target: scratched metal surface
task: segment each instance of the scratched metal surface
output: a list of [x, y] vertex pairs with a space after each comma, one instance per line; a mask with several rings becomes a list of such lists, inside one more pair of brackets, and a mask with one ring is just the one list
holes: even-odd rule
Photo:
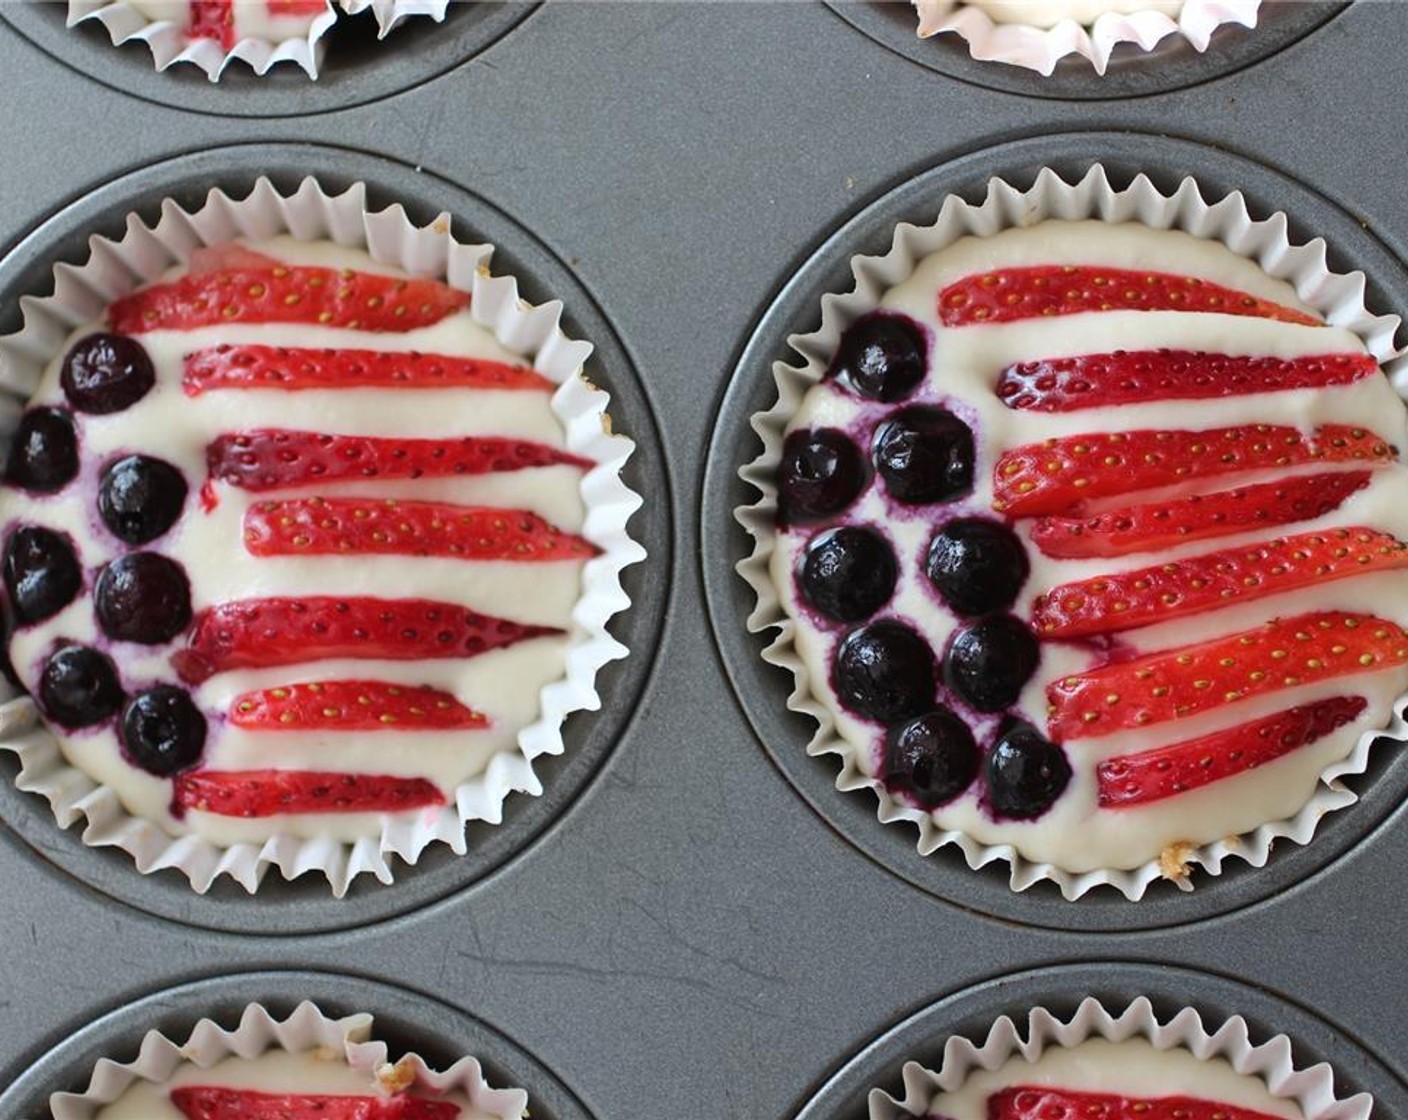
[[[121, 1007], [175, 986], [238, 972], [305, 969], [371, 979], [470, 1013], [490, 1034], [460, 1035], [468, 1020], [434, 1018], [429, 1033], [512, 1040], [598, 1118], [855, 1116], [857, 1078], [889, 1078], [898, 1047], [931, 1054], [943, 1034], [1034, 1001], [1146, 989], [1220, 1013], [1247, 1007], [1259, 1030], [1289, 1030], [1303, 1056], [1330, 1056], [1351, 1085], [1377, 1089], [1383, 1115], [1408, 1117], [1408, 1050], [1399, 1021], [1408, 997], [1401, 932], [1408, 819], [1383, 796], [1328, 861], [1275, 857], [1275, 887], [1160, 900], [1155, 919], [1132, 906], [1059, 908], [916, 872], [875, 831], [869, 810], [812, 809], [819, 781], [782, 763], [788, 745], [733, 690], [779, 689], [741, 666], [736, 593], [725, 588], [740, 543], [719, 512], [738, 441], [730, 439], [733, 372], [776, 296], [809, 327], [815, 306], [784, 286], [831, 234], [923, 172], [966, 189], [988, 150], [1026, 140], [1022, 160], [1139, 159], [1164, 178], [1187, 171], [1223, 184], [1242, 167], [1258, 204], [1290, 206], [1307, 236], [1321, 223], [1344, 232], [1346, 262], [1372, 270], [1371, 295], [1396, 310], [1408, 233], [1398, 93], [1408, 80], [1408, 10], [1360, 1], [1245, 69], [1147, 97], [1073, 102], [978, 86], [904, 57], [822, 4], [547, 3], [518, 16], [486, 50], [426, 77], [390, 43], [361, 63], [377, 99], [336, 110], [300, 91], [291, 116], [211, 115], [116, 92], [127, 66], [92, 48], [59, 62], [11, 5], [0, 6], [0, 291], [40, 268], [49, 231], [56, 259], [77, 246], [66, 215], [112, 221], [103, 205], [157, 175], [188, 191], [204, 169], [223, 180], [271, 160], [374, 181], [504, 234], [506, 254], [581, 304], [568, 310], [601, 331], [625, 426], [644, 443], [635, 479], [652, 506], [637, 522], [653, 556], [636, 577], [637, 609], [620, 627], [639, 647], [606, 696], [608, 712], [574, 718], [576, 742], [605, 738], [587, 775], [548, 786], [554, 812], [498, 863], [462, 877], [436, 866], [334, 913], [295, 885], [248, 910], [232, 897], [185, 906], [116, 864], [94, 867], [32, 821], [48, 809], [0, 796], [0, 1080], [5, 1117], [28, 1115], [33, 1094], [76, 1081], [96, 1042], [130, 1053], [139, 1025]], [[307, 984], [377, 1004], [417, 1043], [404, 998], [375, 987]], [[187, 993], [144, 1004], [166, 1024], [195, 1014]], [[210, 987], [211, 1007], [228, 1009], [241, 987]], [[1376, 778], [1392, 783], [1401, 759], [1387, 755]]]

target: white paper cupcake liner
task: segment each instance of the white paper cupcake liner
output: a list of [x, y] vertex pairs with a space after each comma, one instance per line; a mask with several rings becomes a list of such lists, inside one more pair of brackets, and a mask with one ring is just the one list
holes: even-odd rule
[[451, 0], [336, 0], [349, 15], [356, 15], [368, 10], [372, 11], [378, 25], [380, 38], [384, 38], [407, 19], [419, 16], [428, 17], [438, 23], [443, 22], [446, 17]]
[[228, 51], [212, 39], [190, 39], [178, 25], [168, 21], [154, 21], [123, 0], [68, 0], [67, 26], [72, 27], [89, 20], [97, 20], [103, 27], [116, 47], [134, 40], [144, 42], [150, 50], [156, 69], [162, 72], [175, 63], [186, 62], [198, 66], [213, 82], [219, 80], [231, 62], [238, 60], [248, 64], [260, 76], [279, 63], [295, 63], [312, 79], [317, 78], [323, 50], [322, 38], [338, 19], [332, 0], [328, 0], [327, 10], [313, 21], [306, 36], [275, 42], [254, 38], [243, 38]]
[[1251, 28], [1256, 26], [1260, 0], [1186, 0], [1176, 19], [1158, 11], [1149, 10], [1128, 14], [1107, 11], [1087, 26], [1067, 18], [1050, 28], [993, 21], [984, 10], [958, 0], [913, 0], [919, 17], [919, 36], [928, 37], [945, 32], [957, 33], [966, 41], [973, 59], [1013, 64], [1050, 76], [1061, 58], [1076, 53], [1089, 60], [1097, 73], [1103, 75], [1116, 46], [1129, 42], [1148, 52], [1169, 35], [1180, 34], [1199, 52], [1207, 51], [1212, 34], [1222, 24], [1235, 23]]
[[318, 1051], [355, 1069], [393, 1090], [416, 1085], [437, 1093], [461, 1092], [469, 1099], [471, 1106], [499, 1120], [523, 1120], [528, 1104], [528, 1093], [521, 1088], [497, 1089], [488, 1085], [478, 1060], [466, 1056], [442, 1073], [431, 1069], [420, 1055], [406, 1054], [391, 1064], [386, 1043], [370, 1039], [374, 1022], [371, 1014], [359, 1013], [335, 1020], [324, 1015], [314, 1003], [305, 1000], [282, 1022], [257, 1002], [246, 1006], [235, 1030], [227, 1030], [209, 1019], [201, 1019], [181, 1045], [154, 1029], [145, 1034], [137, 1058], [124, 1064], [105, 1058], [98, 1060], [87, 1088], [83, 1093], [56, 1092], [49, 1101], [54, 1120], [89, 1120], [138, 1082], [166, 1083], [181, 1065], [192, 1064], [205, 1070], [230, 1057], [254, 1059], [272, 1050], [294, 1053]]
[[[1221, 1058], [1239, 1074], [1262, 1079], [1273, 1096], [1295, 1101], [1307, 1120], [1368, 1120], [1374, 1104], [1367, 1092], [1344, 1099], [1335, 1096], [1333, 1069], [1325, 1062], [1302, 1069], [1294, 1065], [1292, 1041], [1284, 1035], [1253, 1045], [1245, 1019], [1237, 1015], [1210, 1029], [1195, 1009], [1185, 1007], [1166, 1023], [1160, 1023], [1148, 998], [1140, 996], [1116, 1017], [1093, 997], [1084, 999], [1068, 1022], [1042, 1007], [1028, 1013], [1025, 1034], [1014, 1020], [1005, 1016], [996, 1020], [981, 1045], [959, 1036], [947, 1040], [940, 1069], [932, 1070], [912, 1061], [903, 1067], [904, 1098], [898, 1100], [878, 1088], [870, 1091], [869, 1120], [901, 1120], [924, 1115], [937, 1094], [955, 1091], [976, 1071], [992, 1071], [1015, 1059], [1034, 1063], [1050, 1047], [1072, 1048], [1091, 1038], [1116, 1042], [1142, 1038], [1159, 1050], [1184, 1049], [1200, 1060]], [[1197, 1086], [1171, 1086], [1176, 1089], [1193, 1089]]]
[[1254, 221], [1239, 191], [1209, 204], [1192, 178], [1184, 178], [1172, 195], [1165, 195], [1143, 174], [1122, 191], [1113, 187], [1099, 163], [1073, 186], [1047, 167], [1024, 192], [994, 177], [984, 200], [975, 206], [954, 195], [943, 198], [937, 221], [927, 226], [898, 225], [888, 254], [852, 257], [853, 291], [820, 296], [822, 326], [816, 332], [787, 339], [803, 363], [774, 363], [778, 402], [751, 420], [764, 451], [739, 472], [763, 497], [734, 514], [754, 540], [753, 552], [736, 567], [758, 598], [746, 624], [752, 634], [777, 629], [775, 640], [762, 652], [766, 661], [790, 671], [795, 682], [786, 707], [815, 719], [818, 729], [806, 747], [810, 756], [837, 755], [842, 765], [835, 786], [845, 792], [869, 790], [878, 798], [877, 816], [883, 823], [910, 822], [919, 828], [918, 851], [925, 856], [948, 845], [957, 846], [973, 870], [1001, 861], [1010, 865], [1009, 884], [1016, 892], [1048, 879], [1071, 901], [1105, 883], [1135, 901], [1159, 878], [1170, 878], [1188, 890], [1192, 866], [1216, 876], [1230, 857], [1263, 867], [1277, 839], [1309, 844], [1322, 817], [1359, 800], [1341, 779], [1366, 772], [1372, 743], [1383, 736], [1408, 743], [1407, 696], [1397, 699], [1389, 727], [1362, 735], [1349, 756], [1322, 771], [1315, 794], [1294, 817], [1267, 823], [1243, 835], [1174, 852], [1132, 870], [1102, 870], [1079, 874], [1023, 858], [1010, 845], [986, 846], [963, 833], [939, 828], [929, 814], [893, 799], [878, 780], [865, 774], [857, 749], [837, 734], [832, 714], [812, 694], [807, 670], [794, 647], [795, 626], [782, 607], [768, 569], [775, 544], [776, 482], [784, 429], [807, 391], [821, 379], [846, 327], [877, 306], [884, 293], [908, 277], [920, 260], [965, 236], [990, 236], [1006, 228], [1033, 225], [1048, 219], [1139, 223], [1158, 229], [1175, 228], [1222, 244], [1259, 264], [1268, 275], [1287, 282], [1330, 323], [1358, 334], [1402, 396], [1408, 396], [1408, 359], [1396, 340], [1400, 317], [1374, 315], [1366, 308], [1364, 273], [1337, 274], [1329, 271], [1323, 238], [1292, 246], [1285, 213]]
[[301, 240], [324, 240], [367, 250], [375, 260], [413, 274], [434, 277], [471, 294], [471, 316], [511, 351], [532, 358], [534, 369], [559, 386], [550, 401], [564, 427], [567, 450], [596, 463], [580, 485], [586, 514], [582, 533], [600, 552], [584, 564], [582, 592], [571, 616], [578, 632], [567, 651], [565, 676], [541, 689], [539, 718], [518, 733], [516, 750], [496, 753], [483, 773], [459, 786], [447, 806], [417, 813], [413, 820], [388, 818], [381, 834], [348, 843], [281, 836], [223, 847], [193, 835], [174, 839], [155, 823], [128, 815], [114, 792], [67, 763], [55, 739], [38, 721], [28, 696], [0, 704], [0, 747], [19, 756], [18, 788], [47, 798], [62, 828], [84, 818], [83, 843], [128, 851], [143, 874], [175, 867], [202, 893], [224, 874], [253, 892], [270, 866], [290, 879], [310, 871], [323, 874], [339, 898], [358, 875], [371, 874], [383, 883], [393, 882], [393, 856], [412, 864], [435, 842], [466, 853], [465, 825], [476, 820], [498, 825], [510, 793], [541, 794], [533, 760], [565, 751], [561, 723], [573, 712], [601, 707], [594, 681], [599, 668], [629, 652], [605, 628], [611, 617], [630, 605], [619, 578], [623, 569], [646, 558], [644, 549], [628, 535], [627, 523], [642, 501], [619, 477], [635, 443], [610, 431], [609, 396], [580, 376], [592, 344], [568, 338], [559, 327], [564, 306], [557, 299], [534, 307], [520, 298], [515, 278], [489, 274], [492, 245], [461, 244], [452, 236], [450, 214], [442, 214], [426, 228], [413, 226], [400, 204], [369, 212], [363, 183], [331, 197], [310, 176], [287, 198], [262, 177], [243, 201], [213, 189], [194, 214], [166, 199], [154, 228], [129, 213], [123, 239], [89, 238], [90, 258], [83, 266], [55, 265], [53, 296], [21, 298], [24, 328], [0, 340], [0, 398], [9, 408], [0, 425], [7, 435], [17, 423], [19, 404], [31, 396], [41, 374], [73, 329], [97, 318], [111, 301], [158, 276], [202, 247], [241, 238], [260, 241], [286, 232]]

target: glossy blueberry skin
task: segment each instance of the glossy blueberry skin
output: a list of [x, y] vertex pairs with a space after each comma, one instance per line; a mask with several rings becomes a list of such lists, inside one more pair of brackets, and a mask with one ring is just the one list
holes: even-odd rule
[[189, 583], [183, 569], [178, 563], [156, 553], [138, 552], [119, 557], [104, 568], [95, 585], [94, 604], [99, 623], [105, 634], [114, 639], [156, 646], [169, 641], [186, 629], [192, 617]]
[[207, 734], [207, 721], [185, 690], [170, 685], [161, 685], [138, 694], [125, 706], [119, 727], [120, 738], [128, 758], [144, 771], [159, 777], [170, 777], [200, 763]]
[[30, 409], [22, 416], [11, 447], [5, 471], [5, 480], [11, 484], [34, 493], [52, 493], [60, 490], [75, 478], [79, 469], [77, 437], [71, 415], [64, 409], [43, 407]]
[[149, 356], [139, 342], [127, 336], [98, 331], [77, 341], [65, 355], [60, 376], [61, 384], [68, 399], [77, 411], [95, 414], [108, 414], [125, 410], [143, 398], [155, 384], [155, 370]]
[[987, 790], [986, 803], [996, 817], [1028, 821], [1043, 815], [1063, 793], [1073, 773], [1063, 750], [1043, 737], [1032, 727], [1019, 722], [1007, 729], [990, 750], [984, 765], [984, 780]]
[[927, 372], [927, 341], [922, 327], [904, 315], [876, 311], [861, 317], [844, 333], [827, 375], [862, 397], [887, 403], [901, 400], [909, 396], [923, 380]]
[[188, 491], [186, 480], [178, 469], [164, 460], [142, 455], [131, 455], [113, 462], [103, 474], [100, 484], [98, 506], [103, 523], [118, 539], [133, 545], [145, 544], [165, 534], [180, 516]]
[[876, 429], [872, 450], [877, 472], [891, 498], [903, 504], [920, 505], [952, 501], [972, 491], [976, 451], [972, 431], [963, 421], [949, 411], [939, 408], [917, 407], [898, 411]]
[[834, 621], [850, 623], [864, 621], [885, 606], [892, 598], [898, 577], [898, 566], [893, 552], [885, 538], [872, 529], [861, 526], [848, 526], [820, 534], [809, 542], [803, 556], [798, 583], [803, 600], [820, 614]]
[[1002, 523], [983, 518], [960, 518], [949, 522], [933, 538], [926, 560], [926, 572], [931, 583], [949, 608], [960, 616], [974, 617], [1010, 608], [1028, 577], [1030, 566], [1025, 548], [1013, 532]]
[[3, 579], [14, 623], [24, 625], [52, 617], [74, 600], [82, 586], [82, 569], [68, 537], [38, 526], [21, 526], [12, 532], [6, 544], [3, 559]]
[[42, 669], [37, 696], [40, 707], [53, 723], [69, 729], [79, 729], [103, 722], [115, 714], [122, 705], [123, 695], [116, 668], [107, 656], [89, 647], [69, 645], [56, 650]]
[[869, 467], [859, 447], [842, 430], [825, 428], [814, 430], [799, 430], [787, 436], [778, 470], [778, 521], [784, 526], [818, 521], [843, 512], [854, 502], [869, 481]]
[[885, 725], [907, 720], [933, 707], [936, 693], [936, 662], [928, 643], [910, 627], [892, 620], [883, 620], [850, 632], [836, 650], [833, 669], [833, 685], [842, 704], [859, 717]]
[[891, 729], [886, 738], [884, 780], [887, 787], [903, 793], [925, 810], [931, 810], [951, 801], [966, 790], [977, 776], [982, 760], [982, 755], [967, 724], [946, 707], [942, 706]]
[[1040, 647], [1037, 639], [1026, 625], [1012, 616], [998, 615], [983, 619], [960, 630], [951, 643], [944, 665], [945, 682], [952, 691], [974, 709], [981, 712], [1001, 712], [1014, 704], [1040, 662]]

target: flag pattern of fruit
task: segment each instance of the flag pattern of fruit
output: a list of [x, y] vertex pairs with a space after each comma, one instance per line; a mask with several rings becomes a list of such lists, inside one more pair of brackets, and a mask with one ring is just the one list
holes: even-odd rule
[[[84, 610], [85, 570], [100, 567], [91, 589], [94, 636], [74, 633], [38, 665], [34, 692], [44, 714], [62, 731], [112, 726], [125, 764], [170, 783], [170, 811], [239, 818], [405, 811], [442, 806], [453, 793], [444, 753], [508, 741], [534, 716], [525, 706], [533, 674], [557, 675], [526, 660], [535, 648], [560, 672], [582, 568], [599, 550], [582, 535], [581, 482], [594, 463], [571, 453], [549, 403], [555, 384], [501, 348], [467, 318], [470, 294], [446, 284], [294, 253], [290, 259], [238, 244], [199, 251], [188, 268], [113, 301], [100, 328], [72, 341], [60, 366], [61, 400], [26, 412], [6, 475], [16, 493], [82, 498], [90, 479], [97, 493], [91, 518], [104, 558], [86, 536], [58, 525], [22, 524], [7, 531], [3, 570], [11, 620], [18, 627], [71, 627]], [[474, 667], [509, 656], [497, 674]], [[100, 460], [96, 468], [78, 457], [80, 446]]]

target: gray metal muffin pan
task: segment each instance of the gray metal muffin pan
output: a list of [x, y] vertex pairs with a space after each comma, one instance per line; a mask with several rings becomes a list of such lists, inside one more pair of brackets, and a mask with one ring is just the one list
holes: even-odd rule
[[[1037, 1002], [1068, 1006], [1088, 992], [1249, 1014], [1261, 1035], [1289, 1032], [1304, 1060], [1329, 1057], [1348, 1086], [1374, 1090], [1383, 1116], [1408, 1116], [1403, 876], [1408, 844], [1401, 751], [1382, 751], [1359, 805], [1327, 820], [1312, 847], [1278, 849], [1270, 864], [1134, 904], [1098, 896], [1073, 904], [913, 853], [907, 831], [879, 826], [868, 798], [835, 793], [823, 763], [799, 756], [798, 728], [776, 708], [783, 689], [739, 628], [747, 591], [730, 572], [743, 547], [730, 517], [736, 463], [754, 453], [740, 424], [783, 334], [810, 328], [846, 254], [875, 246], [888, 220], [936, 211], [943, 191], [977, 191], [985, 176], [1104, 162], [1166, 181], [1191, 173], [1212, 190], [1243, 189], [1256, 212], [1287, 209], [1297, 238], [1326, 235], [1336, 266], [1365, 268], [1376, 310], [1408, 306], [1408, 205], [1396, 91], [1408, 84], [1408, 11], [1389, 3], [1324, 4], [1268, 57], [1184, 59], [1174, 91], [1122, 99], [1067, 69], [1050, 91], [978, 68], [956, 76], [897, 52], [875, 25], [894, 11], [813, 4], [575, 4], [548, 0], [486, 48], [457, 11], [439, 40], [428, 27], [364, 56], [330, 85], [269, 98], [249, 80], [211, 89], [173, 76], [169, 90], [102, 41], [68, 44], [50, 12], [0, 5], [0, 322], [13, 325], [17, 292], [44, 292], [51, 262], [82, 255], [84, 230], [114, 229], [124, 210], [270, 174], [367, 181], [422, 216], [447, 208], [461, 232], [490, 235], [534, 296], [561, 295], [576, 329], [599, 344], [596, 375], [617, 396], [617, 421], [643, 444], [630, 478], [648, 504], [632, 525], [651, 556], [629, 576], [634, 605], [615, 627], [634, 655], [603, 677], [604, 711], [572, 717], [568, 751], [541, 800], [514, 806], [501, 836], [476, 835], [471, 859], [436, 858], [333, 904], [312, 880], [275, 885], [252, 902], [222, 888], [203, 900], [58, 833], [43, 803], [0, 787], [0, 1117], [23, 1117], [49, 1088], [81, 1086], [97, 1053], [132, 1054], [146, 1023], [173, 1026], [268, 993], [369, 1009], [418, 1050], [480, 1049], [564, 1117], [572, 1099], [594, 1117], [744, 1118], [853, 1116], [863, 1080], [889, 1084], [897, 1059], [934, 1054], [945, 1036]], [[219, 976], [275, 969], [255, 984]], [[493, 1028], [474, 1034], [462, 1011]]]

